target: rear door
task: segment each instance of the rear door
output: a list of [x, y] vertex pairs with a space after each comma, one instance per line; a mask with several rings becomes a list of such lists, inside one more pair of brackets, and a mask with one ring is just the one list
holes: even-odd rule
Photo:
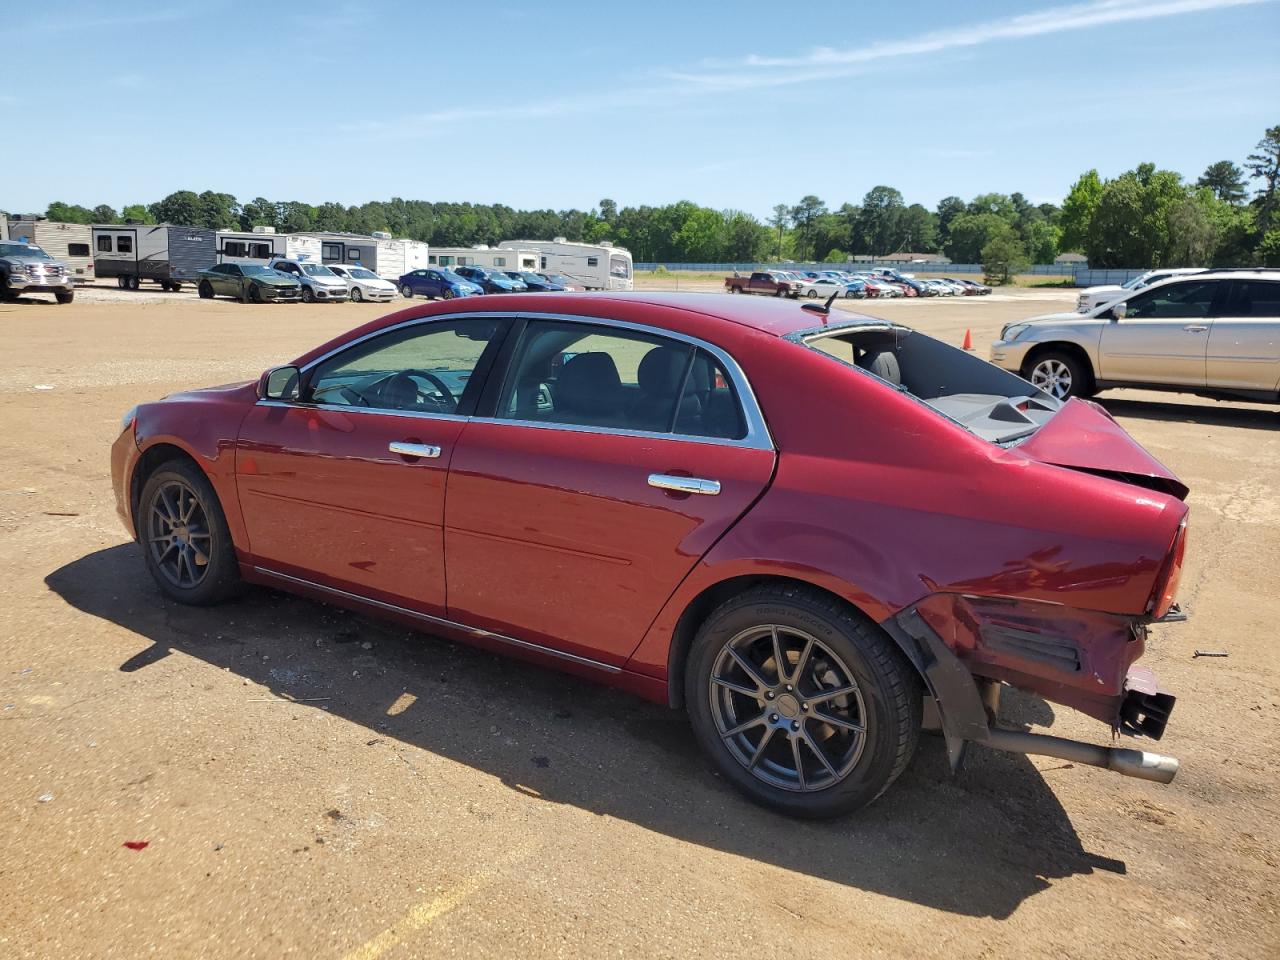
[[1214, 320], [1209, 342], [1207, 361], [1208, 385], [1216, 388], [1274, 392], [1280, 389], [1280, 280], [1231, 280], [1231, 291], [1221, 316]]
[[1130, 296], [1125, 302], [1126, 314], [1122, 319], [1109, 321], [1101, 332], [1099, 379], [1111, 381], [1203, 387], [1206, 382], [1206, 358], [1213, 318], [1226, 291], [1225, 281], [1207, 280], [1168, 283]]
[[668, 597], [697, 561], [768, 486], [776, 457], [759, 413], [736, 363], [714, 348], [645, 329], [593, 319], [529, 320], [513, 342], [506, 375], [486, 399], [490, 416], [473, 418], [459, 438], [451, 466], [445, 520], [449, 618], [566, 654], [612, 665], [624, 663]]

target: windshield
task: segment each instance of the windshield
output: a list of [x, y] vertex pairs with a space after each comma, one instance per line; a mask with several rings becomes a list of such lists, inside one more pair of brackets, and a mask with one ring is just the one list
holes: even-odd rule
[[304, 272], [310, 276], [318, 276], [331, 277], [336, 276], [333, 271], [326, 266], [312, 263], [305, 263], [301, 265]]
[[614, 256], [610, 261], [610, 276], [627, 279], [630, 275], [629, 261], [626, 258]]
[[1121, 285], [1121, 289], [1134, 290], [1146, 285], [1146, 277], [1149, 276], [1145, 274], [1132, 278]]
[[25, 256], [36, 257], [42, 259], [53, 259], [40, 248], [36, 246], [28, 244], [12, 243], [0, 243], [0, 256]]
[[244, 276], [252, 276], [272, 278], [276, 278], [280, 276], [289, 276], [288, 274], [284, 274], [280, 271], [260, 265], [240, 264], [241, 270]]
[[347, 273], [351, 278], [365, 280], [376, 280], [380, 279], [377, 275], [365, 268], [345, 268]]
[[451, 270], [442, 268], [437, 271], [444, 280], [456, 283], [469, 283], [472, 282]]
[[552, 283], [564, 286], [572, 283], [562, 275], [558, 274], [542, 274], [539, 276]]

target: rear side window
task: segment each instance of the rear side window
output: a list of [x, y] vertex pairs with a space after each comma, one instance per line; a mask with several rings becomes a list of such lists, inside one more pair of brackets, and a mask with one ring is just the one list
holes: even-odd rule
[[1280, 282], [1256, 280], [1234, 282], [1231, 300], [1225, 312], [1225, 316], [1238, 317], [1251, 317], [1280, 318]]
[[721, 364], [706, 351], [691, 344], [655, 335], [603, 326], [555, 321], [533, 321], [525, 329], [499, 401], [497, 417], [505, 419], [699, 437], [741, 439], [747, 433], [739, 401]]

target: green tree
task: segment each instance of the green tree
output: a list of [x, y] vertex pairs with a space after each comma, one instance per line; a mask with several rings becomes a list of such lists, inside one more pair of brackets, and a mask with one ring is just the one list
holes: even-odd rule
[[815, 226], [819, 217], [828, 212], [825, 203], [815, 195], [807, 195], [788, 212], [795, 231], [795, 254], [800, 260], [813, 258], [815, 243]]
[[1224, 205], [1224, 201], [1217, 198], [1210, 187], [1202, 187], [1173, 203], [1169, 210], [1168, 230], [1169, 244], [1164, 262], [1169, 266], [1198, 266], [1210, 264], [1219, 245], [1219, 235], [1223, 225], [1223, 219], [1218, 212], [1218, 207]]
[[[1008, 283], [1013, 275], [1028, 268], [1026, 251], [1016, 233], [1007, 223], [997, 217], [991, 228], [991, 233], [981, 251], [981, 260], [986, 277], [998, 279], [1002, 283]], [[980, 216], [995, 216], [991, 214], [984, 214]]]
[[1280, 229], [1274, 229], [1264, 235], [1257, 249], [1259, 263], [1264, 266], [1275, 267], [1280, 267]]
[[952, 219], [948, 239], [944, 251], [951, 260], [958, 263], [979, 263], [983, 250], [990, 240], [1006, 232], [1013, 234], [1013, 228], [1004, 220], [994, 213], [976, 213], [965, 212]]
[[156, 221], [145, 204], [132, 204], [125, 206], [121, 212], [121, 217], [122, 221], [128, 223], [152, 224]]
[[776, 255], [778, 260], [782, 260], [783, 250], [783, 239], [786, 228], [790, 225], [791, 219], [790, 208], [785, 204], [780, 203], [773, 207], [772, 215], [768, 222], [777, 232]]
[[1083, 252], [1088, 244], [1093, 218], [1102, 195], [1102, 182], [1096, 170], [1089, 170], [1081, 176], [1071, 188], [1062, 206], [1059, 224], [1061, 232], [1059, 246], [1062, 251]]
[[81, 205], [70, 205], [60, 201], [56, 201], [49, 204], [45, 214], [48, 220], [55, 222], [83, 224], [89, 224], [95, 221], [93, 211]]
[[154, 222], [193, 226], [204, 225], [201, 218], [202, 208], [200, 197], [192, 191], [184, 190], [172, 193], [161, 200], [150, 205], [149, 210]]
[[613, 223], [617, 218], [618, 210], [616, 202], [611, 199], [606, 198], [599, 201], [599, 214], [601, 219], [608, 223]]
[[119, 217], [115, 210], [110, 205], [102, 204], [95, 207], [92, 211], [92, 222], [102, 224], [112, 224], [119, 222]]
[[937, 249], [937, 217], [921, 204], [912, 204], [902, 212], [902, 226], [904, 237], [902, 243], [904, 250], [914, 252], [931, 252]]
[[936, 217], [938, 240], [939, 246], [946, 246], [952, 221], [966, 210], [966, 205], [959, 197], [949, 196], [938, 202], [936, 209]]
[[1105, 184], [1092, 220], [1085, 252], [1091, 264], [1101, 267], [1165, 266], [1170, 256], [1170, 215], [1173, 207], [1188, 196], [1179, 174], [1156, 169], [1154, 164], [1145, 163]]
[[1269, 232], [1271, 221], [1280, 192], [1280, 124], [1267, 129], [1262, 140], [1258, 142], [1254, 152], [1246, 158], [1245, 168], [1253, 179], [1262, 180], [1262, 187], [1258, 190], [1256, 201], [1259, 207], [1258, 220], [1259, 229], [1265, 234]]
[[1224, 202], [1235, 204], [1243, 202], [1246, 197], [1246, 185], [1243, 170], [1230, 160], [1221, 160], [1209, 165], [1197, 181], [1196, 186], [1210, 189], [1218, 199]]
[[904, 219], [906, 209], [902, 194], [894, 188], [878, 184], [866, 193], [863, 199], [856, 229], [859, 238], [865, 242], [871, 254], [877, 256], [900, 251], [906, 238]]

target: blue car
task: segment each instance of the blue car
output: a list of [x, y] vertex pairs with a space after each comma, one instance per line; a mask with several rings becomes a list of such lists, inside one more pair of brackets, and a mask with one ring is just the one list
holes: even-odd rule
[[485, 293], [499, 293], [526, 292], [528, 288], [524, 281], [514, 280], [501, 271], [480, 266], [469, 265], [456, 268], [456, 272], [463, 277], [482, 288]]
[[511, 279], [523, 282], [530, 292], [564, 292], [567, 288], [559, 283], [529, 271], [506, 271], [505, 275]]
[[421, 294], [431, 298], [450, 299], [485, 293], [482, 287], [448, 269], [436, 268], [427, 268], [412, 271], [400, 277], [397, 284], [402, 295], [410, 299]]

